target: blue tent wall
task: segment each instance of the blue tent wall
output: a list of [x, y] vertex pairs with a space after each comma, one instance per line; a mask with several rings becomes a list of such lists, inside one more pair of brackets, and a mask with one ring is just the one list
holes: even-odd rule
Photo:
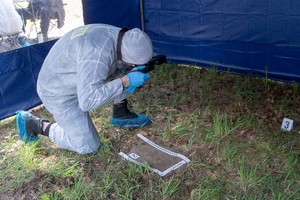
[[0, 119], [2, 119], [12, 115], [19, 109], [23, 109], [27, 110], [41, 103], [36, 91], [36, 83], [37, 77], [43, 62], [47, 54], [55, 41], [44, 43], [3, 53], [0, 54], [0, 84]]
[[129, 27], [127, 28], [141, 27], [140, 9], [140, 5], [139, 0], [105, 0], [107, 1], [101, 0], [82, 0], [83, 5], [83, 9], [84, 23], [87, 24], [98, 23], [102, 23], [114, 25], [120, 27]]
[[177, 63], [185, 63], [209, 67], [214, 66], [221, 70], [229, 71], [251, 75], [266, 76], [266, 71], [268, 77], [277, 80], [292, 82], [293, 81], [300, 83], [300, 0], [289, 0], [285, 1], [279, 0], [213, 0], [209, 1], [205, 0], [144, 0], [145, 26], [145, 30], [151, 38], [156, 52], [167, 55], [168, 58]]

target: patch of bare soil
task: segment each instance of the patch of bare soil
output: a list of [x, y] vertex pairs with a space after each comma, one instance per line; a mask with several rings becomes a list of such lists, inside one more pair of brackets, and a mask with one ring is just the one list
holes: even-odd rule
[[74, 180], [75, 181], [73, 177], [56, 177], [52, 175], [48, 174], [46, 174], [40, 171], [36, 171], [35, 173], [35, 177], [27, 182], [12, 190], [6, 192], [2, 194], [0, 194], [0, 199], [3, 200], [32, 200], [39, 199], [39, 198], [42, 194], [53, 193], [61, 188], [68, 187], [72, 188], [74, 184]]

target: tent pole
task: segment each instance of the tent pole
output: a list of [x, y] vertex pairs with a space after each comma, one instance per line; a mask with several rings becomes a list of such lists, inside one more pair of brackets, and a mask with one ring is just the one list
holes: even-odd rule
[[146, 31], [143, 29], [145, 29], [144, 24], [144, 11], [143, 0], [140, 0], [140, 8], [141, 22], [142, 31]]

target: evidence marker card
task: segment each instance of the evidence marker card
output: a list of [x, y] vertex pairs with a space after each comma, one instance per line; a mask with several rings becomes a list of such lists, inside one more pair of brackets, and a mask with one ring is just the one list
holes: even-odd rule
[[149, 167], [153, 171], [161, 176], [164, 176], [174, 170], [190, 162], [188, 158], [181, 154], [175, 153], [160, 146], [151, 141], [142, 135], [138, 133], [137, 135], [143, 142], [135, 146], [127, 153], [120, 152], [119, 155], [125, 159], [136, 164]]

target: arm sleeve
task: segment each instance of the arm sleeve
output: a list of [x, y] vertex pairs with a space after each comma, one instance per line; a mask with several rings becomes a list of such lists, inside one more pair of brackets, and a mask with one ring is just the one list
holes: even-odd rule
[[117, 97], [123, 92], [123, 87], [121, 79], [119, 78], [108, 82], [106, 81], [109, 75], [110, 71], [109, 67], [111, 66], [113, 62], [111, 53], [109, 51], [101, 49], [103, 50], [94, 50], [93, 52], [89, 51], [85, 56], [82, 52], [79, 61], [78, 59], [77, 82], [77, 90], [79, 105], [83, 111], [87, 111], [95, 109], [107, 103], [113, 101]]

